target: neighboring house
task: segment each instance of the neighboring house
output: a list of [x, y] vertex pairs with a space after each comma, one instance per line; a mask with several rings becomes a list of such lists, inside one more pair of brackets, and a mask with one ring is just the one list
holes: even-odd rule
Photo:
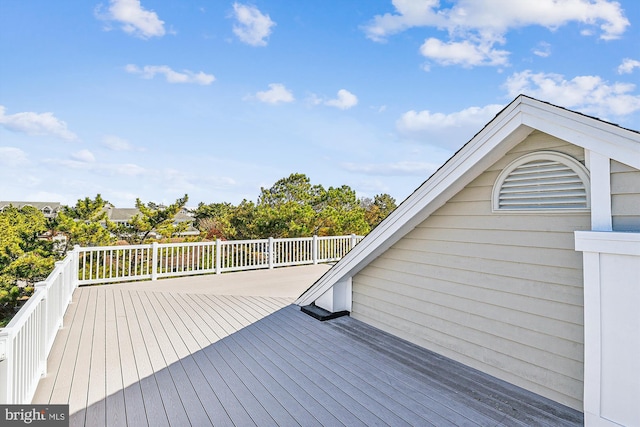
[[505, 108], [363, 240], [296, 301], [301, 307], [313, 304], [331, 312], [350, 311], [350, 316], [455, 360], [576, 409], [584, 411], [586, 425], [640, 425], [640, 161], [640, 133], [610, 123], [521, 95]]
[[[107, 213], [107, 218], [112, 222], [119, 224], [126, 224], [134, 216], [141, 212], [136, 208], [117, 208], [110, 204], [106, 204], [105, 209]], [[189, 224], [186, 230], [177, 235], [184, 237], [187, 236], [196, 236], [200, 234], [199, 230], [193, 226], [194, 219], [193, 216], [189, 215], [184, 209], [176, 214], [174, 223], [175, 225], [186, 222]]]
[[42, 212], [46, 218], [54, 218], [57, 214], [61, 208], [61, 204], [58, 202], [36, 202], [26, 201], [28, 202], [20, 201], [0, 201], [0, 211], [11, 205], [19, 209], [23, 207], [28, 206], [34, 207]]

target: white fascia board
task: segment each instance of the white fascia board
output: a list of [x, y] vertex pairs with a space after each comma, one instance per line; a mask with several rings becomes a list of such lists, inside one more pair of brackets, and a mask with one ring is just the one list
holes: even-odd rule
[[510, 149], [526, 138], [533, 129], [522, 125], [520, 103], [525, 98], [519, 97], [510, 104], [470, 141], [452, 157], [380, 224], [310, 288], [297, 299], [294, 303], [302, 306], [310, 304], [320, 297], [332, 286], [339, 281], [351, 278], [429, 216], [433, 212], [490, 166], [498, 160]]
[[524, 124], [588, 150], [596, 152], [632, 167], [640, 170], [640, 134], [603, 121], [528, 98], [526, 98], [522, 106], [522, 120]]

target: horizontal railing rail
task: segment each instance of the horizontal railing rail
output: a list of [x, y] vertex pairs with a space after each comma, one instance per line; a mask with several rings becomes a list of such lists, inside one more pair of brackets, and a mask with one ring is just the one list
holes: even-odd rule
[[155, 280], [163, 278], [228, 272], [333, 262], [341, 258], [364, 237], [349, 234], [348, 236], [337, 236], [246, 240], [180, 243], [155, 243], [144, 245], [93, 247], [78, 249], [78, 257], [79, 285], [84, 285], [144, 280]]
[[0, 329], [0, 404], [27, 404], [31, 402], [41, 377], [46, 374], [47, 365], [46, 361], [75, 289], [79, 285], [114, 283], [126, 281], [155, 280], [161, 278], [226, 272], [334, 262], [341, 258], [361, 240], [363, 236], [342, 236], [252, 240], [179, 243], [97, 247], [76, 247], [61, 261], [56, 263], [54, 270], [45, 281], [37, 283], [33, 294], [5, 328]]

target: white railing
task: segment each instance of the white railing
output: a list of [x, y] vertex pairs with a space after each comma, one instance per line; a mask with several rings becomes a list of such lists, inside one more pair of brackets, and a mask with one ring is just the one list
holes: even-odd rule
[[227, 272], [332, 262], [340, 259], [357, 243], [361, 240], [362, 236], [351, 235], [349, 236], [338, 236], [276, 239], [272, 238], [266, 239], [250, 240], [160, 244], [156, 243], [144, 245], [78, 248], [79, 285], [83, 285], [143, 280], [155, 280], [162, 278]]
[[27, 404], [31, 402], [41, 376], [46, 375], [47, 365], [46, 361], [58, 330], [62, 325], [64, 315], [76, 287], [82, 285], [144, 280], [155, 280], [159, 278], [258, 269], [339, 261], [363, 236], [345, 236], [250, 240], [165, 244], [158, 244], [83, 248], [76, 246], [63, 261], [57, 262], [54, 270], [45, 281], [37, 283], [34, 293], [5, 328], [0, 328], [0, 404]]
[[58, 330], [62, 325], [62, 320], [67, 307], [71, 300], [73, 292], [78, 283], [77, 253], [74, 249], [63, 261], [57, 262], [55, 268], [46, 280], [37, 284], [33, 294], [6, 327], [0, 330], [0, 404], [23, 404], [30, 403], [41, 377], [46, 374], [46, 361]]

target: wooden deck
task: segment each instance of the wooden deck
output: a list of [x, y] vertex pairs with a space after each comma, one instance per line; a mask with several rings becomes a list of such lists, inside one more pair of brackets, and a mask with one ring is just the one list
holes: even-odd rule
[[[70, 403], [71, 426], [247, 426], [340, 425], [499, 426], [570, 426], [582, 424], [582, 414], [451, 361], [346, 316], [322, 323], [300, 312], [299, 308], [290, 304], [294, 297], [312, 283], [301, 283], [275, 296], [257, 286], [252, 292], [261, 296], [248, 295], [247, 285], [235, 296], [231, 287], [209, 285], [167, 288], [169, 281], [123, 285], [78, 288], [48, 360], [48, 375], [41, 381], [33, 403]], [[237, 280], [269, 281], [282, 272], [253, 272], [249, 274], [232, 273]], [[311, 282], [325, 270], [297, 267], [294, 273]], [[221, 280], [231, 280], [231, 274]]]

